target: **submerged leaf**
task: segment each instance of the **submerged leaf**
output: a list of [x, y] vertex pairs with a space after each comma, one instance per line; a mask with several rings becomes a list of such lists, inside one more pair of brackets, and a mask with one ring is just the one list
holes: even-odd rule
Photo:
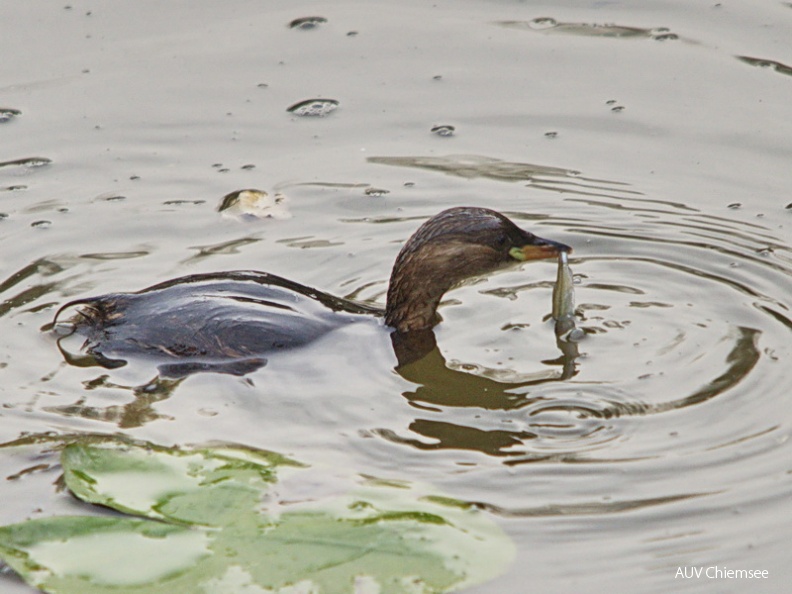
[[214, 526], [231, 523], [240, 515], [254, 513], [263, 491], [276, 480], [274, 472], [277, 461], [260, 453], [224, 448], [191, 451], [118, 447], [105, 448], [72, 443], [64, 449], [62, 456], [66, 485], [78, 497], [88, 502], [100, 504], [127, 513], [179, 523]]
[[270, 594], [372, 592], [383, 594], [440, 593], [485, 580], [498, 574], [512, 558], [513, 546], [500, 529], [482, 513], [461, 502], [424, 491], [407, 483], [356, 477], [350, 493], [333, 499], [278, 505], [274, 513], [264, 502], [272, 503], [277, 470], [290, 468], [291, 474], [312, 472], [278, 455], [228, 447], [182, 449], [117, 442], [113, 444], [72, 443], [64, 448], [62, 459], [67, 487], [80, 499], [140, 517], [60, 517], [34, 520], [0, 528], [0, 557], [32, 585], [48, 592], [66, 594], [170, 594], [174, 592]]
[[33, 520], [19, 524], [0, 528], [0, 553], [7, 564], [34, 586], [47, 592], [62, 593], [102, 594], [107, 592], [166, 593], [168, 583], [181, 582], [212, 552], [208, 549], [209, 534], [172, 525], [149, 521], [123, 518], [85, 517], [76, 516]]

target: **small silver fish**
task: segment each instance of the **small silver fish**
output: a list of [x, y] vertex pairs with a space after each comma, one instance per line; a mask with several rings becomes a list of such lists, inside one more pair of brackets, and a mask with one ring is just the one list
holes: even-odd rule
[[563, 320], [574, 319], [575, 306], [574, 293], [574, 285], [573, 276], [568, 264], [568, 252], [562, 250], [558, 255], [558, 263], [557, 276], [552, 298], [553, 302], [552, 317], [558, 322]]
[[584, 332], [576, 327], [575, 318], [574, 279], [568, 264], [568, 252], [560, 251], [558, 257], [557, 279], [553, 291], [552, 317], [556, 321], [555, 328], [555, 334], [560, 341], [577, 342], [584, 336]]

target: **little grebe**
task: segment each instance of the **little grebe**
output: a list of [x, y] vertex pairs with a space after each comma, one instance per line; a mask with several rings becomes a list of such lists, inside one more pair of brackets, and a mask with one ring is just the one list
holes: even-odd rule
[[[245, 271], [184, 276], [134, 293], [117, 293], [74, 301], [61, 307], [82, 306], [74, 323], [74, 330], [87, 338], [83, 347], [99, 364], [109, 367], [124, 366], [127, 357], [148, 356], [163, 360], [158, 369], [166, 375], [180, 376], [199, 371], [245, 374], [266, 364], [266, 354], [303, 345], [347, 323], [360, 319], [360, 314], [382, 313], [377, 308], [344, 300], [271, 274]], [[510, 263], [555, 257], [559, 252], [572, 251], [567, 245], [541, 238], [521, 229], [501, 213], [478, 207], [454, 207], [440, 213], [425, 221], [400, 250], [391, 274], [384, 319], [401, 337], [428, 332], [440, 320], [436, 310], [443, 294], [467, 278], [488, 273]]]

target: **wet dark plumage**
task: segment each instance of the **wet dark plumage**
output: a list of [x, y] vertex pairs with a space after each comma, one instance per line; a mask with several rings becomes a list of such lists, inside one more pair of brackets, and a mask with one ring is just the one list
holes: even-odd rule
[[[128, 358], [147, 357], [161, 361], [160, 371], [177, 377], [198, 371], [211, 371], [245, 374], [264, 365], [268, 354], [305, 345], [341, 326], [359, 320], [361, 314], [382, 314], [380, 309], [341, 299], [274, 275], [256, 272], [230, 272], [185, 276], [133, 293], [116, 293], [72, 302], [62, 307], [79, 306], [80, 315], [74, 319], [76, 331], [86, 337], [84, 348], [99, 363], [108, 367], [123, 365]], [[550, 257], [569, 247], [527, 233], [498, 212], [481, 208], [457, 207], [442, 212], [426, 221], [406, 243], [395, 261], [389, 287], [384, 322], [402, 334], [430, 329], [438, 321], [436, 310], [442, 294], [466, 278], [489, 272], [516, 260]]]

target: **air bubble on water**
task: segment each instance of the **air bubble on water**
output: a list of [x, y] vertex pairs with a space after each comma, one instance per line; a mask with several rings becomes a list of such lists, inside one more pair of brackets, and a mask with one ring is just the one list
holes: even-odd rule
[[552, 18], [546, 17], [540, 17], [533, 20], [529, 22], [529, 26], [533, 29], [539, 30], [552, 28], [558, 25], [556, 20]]
[[774, 253], [774, 249], [770, 246], [765, 246], [767, 247], [760, 248], [756, 250], [756, 253], [762, 256], [769, 256], [773, 254]]
[[500, 330], [505, 331], [519, 331], [530, 327], [530, 323], [507, 323], [500, 328]]
[[32, 223], [31, 222], [31, 227], [36, 228], [47, 228], [51, 226], [52, 225], [51, 221], [47, 220], [39, 220]]
[[301, 117], [322, 117], [326, 116], [335, 110], [339, 105], [339, 101], [332, 99], [311, 99], [304, 100], [294, 104], [287, 108], [287, 111]]
[[16, 109], [10, 108], [0, 108], [0, 123], [8, 122], [16, 117], [21, 115], [21, 111]]
[[446, 137], [452, 136], [455, 131], [455, 127], [451, 125], [436, 125], [431, 128], [431, 132], [439, 136]]
[[45, 158], [31, 158], [26, 160], [25, 165], [29, 168], [35, 168], [44, 167], [52, 163], [51, 159]]
[[327, 22], [326, 18], [319, 16], [311, 16], [307, 17], [303, 17], [292, 20], [289, 24], [289, 28], [303, 30], [311, 30]]
[[0, 168], [14, 166], [25, 167], [29, 169], [37, 168], [47, 166], [52, 162], [50, 159], [41, 157], [31, 157], [29, 158], [25, 158], [2, 162], [0, 162]]
[[380, 197], [386, 195], [391, 191], [384, 189], [372, 187], [369, 187], [364, 190], [364, 195], [371, 197]]

